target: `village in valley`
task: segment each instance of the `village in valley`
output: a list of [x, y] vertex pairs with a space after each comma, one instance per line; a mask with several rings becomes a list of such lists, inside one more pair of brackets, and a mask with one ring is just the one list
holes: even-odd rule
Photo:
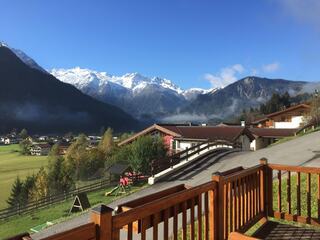
[[33, 1], [4, 1], [0, 3], [0, 181], [0, 240], [264, 240], [285, 240], [320, 239], [320, 81], [319, 77], [320, 49], [320, 0], [243, 1], [183, 1], [179, 0], [101, 1]]

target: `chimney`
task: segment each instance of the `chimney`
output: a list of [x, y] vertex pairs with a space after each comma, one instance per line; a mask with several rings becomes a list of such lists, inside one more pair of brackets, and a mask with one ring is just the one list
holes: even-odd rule
[[241, 121], [241, 126], [244, 127], [246, 126], [245, 121]]

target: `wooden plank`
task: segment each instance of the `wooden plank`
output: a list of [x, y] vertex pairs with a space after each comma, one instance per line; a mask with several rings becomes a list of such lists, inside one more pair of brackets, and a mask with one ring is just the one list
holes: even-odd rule
[[237, 207], [237, 222], [236, 229], [239, 229], [240, 228], [241, 220], [241, 211], [240, 194], [241, 188], [240, 183], [240, 179], [238, 179], [236, 183], [237, 183], [237, 188], [236, 195], [237, 205], [236, 203]]
[[273, 215], [273, 179], [273, 170], [267, 164], [266, 169], [266, 185], [265, 200], [266, 198], [265, 208], [267, 212], [267, 216], [268, 216], [272, 217]]
[[302, 216], [295, 215], [276, 211], [274, 213], [274, 218], [281, 219], [289, 221], [295, 221], [304, 224], [310, 224], [314, 226], [320, 227], [320, 221], [316, 218], [310, 218]]
[[153, 220], [152, 219], [153, 223], [153, 240], [158, 240], [158, 226], [160, 219], [160, 215], [161, 214], [158, 213], [154, 214], [152, 218]]
[[209, 195], [207, 191], [204, 195], [204, 222], [205, 220], [204, 225], [204, 238], [205, 240], [209, 240], [209, 228], [210, 230], [209, 223]]
[[112, 240], [120, 240], [120, 229], [119, 228], [115, 229], [115, 227], [112, 232]]
[[301, 215], [301, 175], [299, 171], [297, 174], [297, 215]]
[[147, 224], [148, 220], [144, 218], [145, 219], [141, 219], [141, 240], [146, 240], [146, 234]]
[[293, 166], [288, 165], [272, 164], [268, 164], [268, 167], [274, 170], [278, 170], [287, 171], [295, 172], [315, 174], [320, 174], [320, 168], [312, 167]]
[[236, 232], [232, 232], [230, 235], [229, 240], [259, 240], [258, 238], [250, 237], [240, 233]]
[[201, 193], [198, 197], [198, 204], [197, 211], [198, 229], [197, 227], [198, 231], [198, 240], [202, 240], [202, 197]]
[[187, 203], [185, 200], [182, 204], [182, 238], [183, 240], [187, 240], [187, 210], [186, 212], [187, 207]]
[[287, 183], [287, 203], [288, 213], [291, 214], [291, 172], [289, 171], [286, 173], [288, 174]]
[[281, 202], [282, 204], [281, 199], [281, 170], [278, 170], [278, 211], [280, 212], [282, 211], [282, 207]]
[[194, 226], [195, 218], [194, 214], [195, 202], [193, 197], [191, 200], [190, 215], [190, 239], [193, 240], [195, 239], [195, 224]]
[[[224, 184], [225, 191], [223, 195], [225, 197], [221, 198], [221, 199], [225, 200], [224, 201], [221, 205], [220, 202], [219, 200], [219, 205], [218, 207], [222, 205], [225, 207], [221, 210], [224, 212], [224, 228], [222, 230], [224, 233], [224, 239], [227, 239], [228, 233], [229, 224], [228, 217], [229, 215], [228, 210], [230, 207], [229, 195], [229, 184], [227, 183]], [[223, 218], [221, 219], [219, 219], [219, 221], [222, 220], [223, 222]]]
[[[233, 184], [231, 181], [229, 184], [229, 199], [228, 197], [229, 205], [229, 228], [227, 233], [230, 234], [228, 233], [234, 230], [232, 230], [233, 228], [233, 220], [234, 222], [233, 213]], [[228, 235], [227, 236], [228, 238]]]
[[130, 223], [128, 224], [127, 237], [128, 240], [132, 240], [133, 236], [133, 225], [134, 224]]
[[307, 175], [307, 213], [308, 219], [312, 220], [311, 219], [311, 175], [309, 172]]
[[131, 222], [135, 221], [139, 218], [144, 218], [149, 216], [156, 212], [158, 212], [166, 209], [166, 208], [174, 206], [174, 205], [192, 198], [202, 193], [216, 188], [217, 182], [211, 181], [200, 185], [196, 187], [184, 190], [180, 192], [174, 194], [170, 194], [169, 196], [158, 199], [148, 203], [143, 204], [130, 210], [131, 211], [122, 212], [114, 216], [113, 217], [113, 226], [116, 228], [121, 228]]
[[179, 206], [175, 205], [173, 210], [174, 214], [173, 219], [173, 234], [174, 240], [177, 240], [178, 238], [178, 207]]
[[169, 214], [169, 210], [168, 208], [164, 210], [164, 214], [163, 229], [163, 238], [164, 240], [168, 240], [169, 239], [168, 232], [168, 222]]

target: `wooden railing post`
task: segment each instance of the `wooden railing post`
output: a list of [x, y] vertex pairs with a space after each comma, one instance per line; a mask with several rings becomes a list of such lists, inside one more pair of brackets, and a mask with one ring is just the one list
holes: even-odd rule
[[219, 172], [217, 172], [212, 175], [212, 180], [218, 183], [217, 184], [217, 185], [215, 193], [213, 199], [210, 199], [210, 208], [214, 208], [210, 210], [210, 214], [212, 210], [213, 213], [213, 217], [209, 224], [209, 229], [210, 235], [209, 239], [217, 240], [224, 239], [224, 206], [225, 202], [224, 197], [224, 185], [223, 178]]
[[264, 202], [264, 206], [263, 206], [266, 216], [273, 216], [273, 175], [272, 170], [268, 165], [268, 161], [266, 158], [262, 158], [259, 163], [265, 165], [263, 173], [264, 177], [264, 188], [263, 193], [264, 191], [264, 198], [263, 196]]
[[96, 207], [91, 210], [91, 219], [96, 225], [96, 239], [99, 240], [112, 240], [112, 213], [113, 209], [108, 207], [108, 206], [102, 204], [102, 205]]

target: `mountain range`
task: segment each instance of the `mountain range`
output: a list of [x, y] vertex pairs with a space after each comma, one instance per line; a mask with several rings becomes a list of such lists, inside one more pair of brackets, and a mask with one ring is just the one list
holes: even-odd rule
[[258, 107], [263, 103], [270, 99], [273, 93], [283, 94], [287, 91], [292, 97], [308, 92], [313, 91], [320, 84], [303, 81], [293, 81], [282, 79], [270, 79], [253, 76], [249, 76], [239, 80], [223, 88], [207, 89], [209, 90], [193, 88], [187, 90], [183, 90], [168, 79], [157, 77], [149, 78], [138, 73], [129, 73], [122, 76], [118, 76], [110, 75], [105, 72], [98, 72], [93, 70], [76, 67], [71, 69], [54, 69], [49, 72], [62, 81], [73, 85], [84, 93], [89, 95], [104, 102], [116, 105], [142, 121], [177, 122], [193, 121], [198, 122], [217, 122], [229, 119], [239, 114], [245, 109]]
[[60, 81], [39, 66], [24, 55], [20, 55], [15, 51], [0, 43], [0, 113], [0, 132], [4, 133], [16, 128], [27, 128], [30, 132], [39, 133], [56, 133], [73, 131], [78, 132], [90, 132], [97, 133], [101, 127], [111, 127], [117, 131], [130, 131], [139, 128], [139, 122], [119, 108], [109, 104], [101, 102], [83, 93], [73, 86]]
[[[0, 82], [5, 88], [0, 88], [1, 111], [8, 114], [0, 116], [3, 122], [0, 129], [15, 126], [18, 120], [20, 126], [32, 125], [37, 122], [37, 129], [45, 130], [47, 126], [59, 130], [82, 130], [87, 129], [92, 130], [102, 126], [106, 127], [110, 126], [119, 131], [133, 130], [142, 124], [157, 122], [217, 122], [229, 119], [241, 113], [245, 109], [256, 107], [270, 99], [273, 93], [283, 94], [287, 92], [292, 96], [298, 96], [304, 93], [309, 93], [320, 87], [319, 83], [300, 81], [292, 81], [281, 79], [272, 79], [250, 76], [241, 79], [223, 88], [207, 89], [193, 88], [184, 90], [168, 79], [157, 77], [147, 77], [137, 73], [128, 73], [122, 76], [116, 76], [103, 72], [77, 67], [69, 69], [59, 69], [45, 70], [21, 50], [14, 49], [0, 43], [0, 59], [2, 63], [0, 70]], [[135, 120], [140, 120], [140, 124]]]
[[72, 84], [84, 93], [89, 95], [103, 102], [113, 104], [123, 109], [135, 117], [143, 121], [150, 120], [161, 119], [169, 114], [173, 114], [178, 110], [186, 106], [199, 95], [205, 94], [209, 92], [213, 92], [217, 89], [212, 89], [206, 90], [198, 88], [192, 88], [187, 90], [183, 90], [168, 79], [157, 77], [150, 78], [137, 73], [129, 73], [122, 76], [116, 76], [108, 74], [105, 72], [98, 72], [93, 70], [76, 67], [71, 69], [53, 69], [49, 72], [60, 80], [66, 83]]

